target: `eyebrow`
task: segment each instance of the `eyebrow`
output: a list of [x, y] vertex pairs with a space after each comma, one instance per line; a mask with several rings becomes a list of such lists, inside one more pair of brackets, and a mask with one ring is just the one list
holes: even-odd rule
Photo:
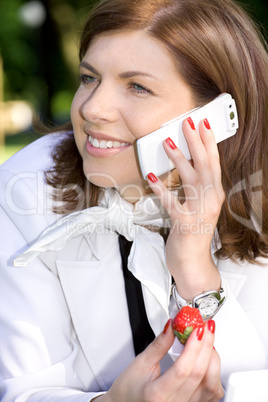
[[96, 69], [91, 65], [88, 63], [84, 61], [82, 61], [79, 65], [79, 67], [83, 67], [97, 75], [100, 75]]
[[155, 77], [149, 73], [147, 73], [140, 71], [129, 71], [121, 73], [119, 75], [120, 78], [125, 79], [132, 78], [136, 76], [142, 76], [151, 78], [155, 79]]
[[[132, 78], [137, 76], [141, 76], [150, 78], [155, 79], [155, 77], [149, 73], [136, 70], [134, 71], [127, 71], [119, 74], [119, 78], [123, 79], [127, 79]], [[89, 70], [95, 74], [100, 76], [100, 73], [91, 65], [85, 61], [82, 61], [79, 66], [82, 67], [83, 67]]]

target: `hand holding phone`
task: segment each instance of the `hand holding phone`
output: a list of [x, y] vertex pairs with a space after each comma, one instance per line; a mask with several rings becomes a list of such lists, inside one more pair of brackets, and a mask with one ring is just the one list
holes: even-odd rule
[[196, 108], [164, 124], [157, 130], [137, 140], [137, 149], [139, 162], [144, 180], [151, 171], [158, 176], [174, 169], [174, 164], [167, 155], [163, 146], [163, 142], [166, 138], [170, 137], [189, 161], [191, 157], [182, 129], [182, 124], [186, 117], [191, 117], [196, 127], [198, 127], [201, 120], [207, 118], [214, 133], [216, 142], [218, 143], [232, 136], [236, 133], [238, 126], [238, 119], [236, 105], [234, 100], [229, 93], [223, 93], [212, 101], [200, 108]]

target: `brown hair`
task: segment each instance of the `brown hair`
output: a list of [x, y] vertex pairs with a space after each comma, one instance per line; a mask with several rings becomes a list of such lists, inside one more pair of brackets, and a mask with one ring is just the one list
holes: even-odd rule
[[[259, 256], [266, 256], [268, 252], [268, 229], [267, 225], [268, 209], [267, 178], [268, 137], [266, 132], [268, 125], [268, 58], [264, 43], [258, 31], [249, 17], [237, 4], [230, 0], [102, 0], [92, 11], [85, 25], [81, 38], [79, 55], [82, 60], [93, 38], [105, 32], [139, 29], [143, 29], [166, 45], [175, 61], [180, 74], [193, 91], [197, 107], [201, 106], [223, 92], [229, 92], [236, 101], [239, 117], [239, 130], [235, 136], [219, 144], [222, 172], [222, 180], [226, 197], [217, 226], [221, 247], [217, 252], [219, 257], [244, 259], [252, 262]], [[82, 168], [82, 162], [75, 145], [73, 136], [69, 135], [54, 152], [55, 168], [46, 174], [48, 182], [56, 188], [75, 183], [84, 190], [84, 199], [88, 189]], [[80, 209], [96, 204], [99, 192], [97, 187], [90, 185], [90, 199], [82, 205], [77, 198], [77, 192], [73, 189], [65, 191], [65, 200], [69, 210]]]

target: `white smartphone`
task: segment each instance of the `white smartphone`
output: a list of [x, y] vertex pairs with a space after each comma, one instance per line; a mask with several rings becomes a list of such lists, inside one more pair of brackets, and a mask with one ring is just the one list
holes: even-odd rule
[[153, 132], [138, 139], [136, 143], [139, 162], [142, 174], [145, 180], [150, 171], [158, 176], [167, 172], [174, 168], [174, 164], [167, 155], [163, 147], [163, 142], [166, 138], [170, 137], [189, 161], [191, 157], [182, 129], [182, 123], [186, 117], [191, 117], [197, 129], [201, 120], [207, 118], [213, 131], [217, 143], [218, 143], [232, 136], [236, 133], [238, 126], [238, 119], [236, 105], [234, 100], [230, 94], [222, 93], [216, 98], [204, 106], [190, 111], [163, 124], [160, 128]]

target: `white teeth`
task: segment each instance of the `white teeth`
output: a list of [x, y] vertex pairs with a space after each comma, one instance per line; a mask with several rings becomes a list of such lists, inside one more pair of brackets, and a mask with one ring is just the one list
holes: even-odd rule
[[93, 138], [90, 136], [89, 135], [88, 140], [94, 148], [100, 148], [104, 149], [109, 148], [117, 148], [122, 147], [128, 145], [127, 143], [122, 143], [118, 141], [113, 141], [109, 140], [109, 141], [102, 140], [100, 141], [95, 138]]
[[96, 139], [94, 139], [92, 143], [93, 147], [99, 148], [100, 146], [99, 141]]

